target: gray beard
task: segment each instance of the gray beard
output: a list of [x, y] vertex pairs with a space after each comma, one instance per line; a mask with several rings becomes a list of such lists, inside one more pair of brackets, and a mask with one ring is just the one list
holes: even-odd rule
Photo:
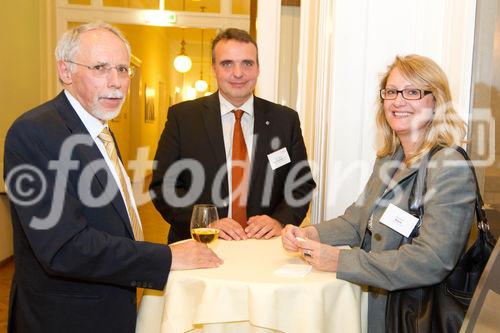
[[94, 106], [90, 111], [91, 115], [102, 121], [107, 121], [111, 120], [115, 118], [120, 114], [123, 103], [113, 111], [105, 111], [98, 107], [99, 106]]

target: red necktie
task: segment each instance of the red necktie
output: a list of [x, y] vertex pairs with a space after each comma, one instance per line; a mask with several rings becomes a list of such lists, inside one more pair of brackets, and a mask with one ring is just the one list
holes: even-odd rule
[[244, 111], [238, 109], [233, 111], [235, 118], [232, 149], [232, 167], [231, 171], [232, 181], [232, 218], [236, 221], [241, 224], [244, 229], [247, 225], [247, 220], [246, 207], [248, 191], [249, 171], [249, 163], [246, 144], [244, 138], [241, 123], [241, 119], [243, 115]]

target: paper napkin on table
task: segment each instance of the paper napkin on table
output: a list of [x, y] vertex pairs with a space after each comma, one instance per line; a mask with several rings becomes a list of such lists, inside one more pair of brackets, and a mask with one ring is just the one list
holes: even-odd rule
[[274, 270], [274, 274], [277, 275], [285, 277], [303, 277], [305, 276], [311, 271], [312, 267], [311, 265], [303, 264], [286, 264]]

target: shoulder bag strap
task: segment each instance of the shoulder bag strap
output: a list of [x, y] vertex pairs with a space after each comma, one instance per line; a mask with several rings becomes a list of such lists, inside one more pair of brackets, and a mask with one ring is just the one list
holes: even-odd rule
[[[427, 154], [423, 158], [419, 167], [414, 184], [410, 193], [409, 202], [409, 209], [411, 214], [419, 218], [418, 222], [409, 238], [418, 236], [418, 232], [422, 222], [422, 218], [424, 211], [423, 198], [426, 191], [425, 181], [428, 163], [434, 154], [442, 148], [441, 146], [436, 146]], [[483, 208], [484, 203], [479, 190], [478, 183], [474, 167], [466, 152], [463, 148], [456, 146], [452, 147], [459, 152], [464, 158], [467, 163], [469, 168], [473, 174], [476, 187], [476, 196], [475, 209], [477, 220], [477, 226], [479, 230], [485, 232], [489, 230], [486, 214]]]
[[488, 231], [489, 227], [486, 214], [483, 208], [484, 204], [479, 188], [476, 174], [475, 169], [468, 155], [464, 149], [460, 147], [454, 147], [464, 158], [473, 174], [476, 187], [476, 194], [477, 198], [476, 199], [475, 208], [477, 220], [477, 226], [479, 230], [484, 231]]
[[409, 242], [411, 242], [411, 238], [418, 236], [419, 230], [422, 223], [422, 217], [424, 213], [424, 195], [426, 191], [426, 186], [425, 182], [426, 178], [428, 164], [433, 155], [443, 147], [440, 146], [435, 146], [423, 157], [420, 164], [415, 177], [416, 177], [414, 182], [410, 193], [408, 206], [409, 208], [409, 213], [418, 218], [419, 220], [415, 226], [412, 232], [408, 238], [410, 239]]

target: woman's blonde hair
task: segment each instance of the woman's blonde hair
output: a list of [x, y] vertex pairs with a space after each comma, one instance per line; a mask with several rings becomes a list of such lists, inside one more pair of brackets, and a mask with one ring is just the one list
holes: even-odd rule
[[[446, 147], [463, 144], [466, 132], [466, 126], [464, 121], [460, 117], [452, 105], [452, 100], [448, 82], [446, 75], [440, 67], [431, 59], [423, 56], [415, 55], [408, 55], [403, 57], [397, 55], [395, 60], [388, 68], [380, 83], [380, 89], [385, 89], [389, 75], [393, 69], [397, 68], [402, 75], [421, 89], [431, 91], [435, 101], [435, 105], [433, 113], [433, 117], [427, 128], [423, 139], [414, 155], [408, 156], [406, 161], [409, 165], [420, 159], [424, 155], [434, 146], [439, 145]], [[377, 152], [377, 157], [382, 157], [393, 154], [400, 144], [399, 138], [389, 125], [386, 118], [383, 107], [384, 101], [380, 98], [378, 102], [378, 107], [376, 117], [378, 128], [383, 133], [383, 143], [381, 148]]]

